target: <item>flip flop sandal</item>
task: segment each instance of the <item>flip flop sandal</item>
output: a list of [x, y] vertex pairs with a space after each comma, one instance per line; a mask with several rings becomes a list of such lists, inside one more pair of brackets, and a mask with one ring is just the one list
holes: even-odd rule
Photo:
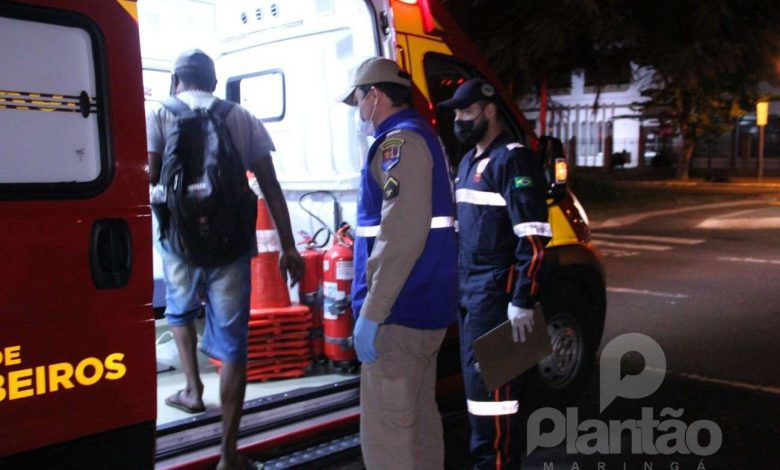
[[177, 392], [164, 400], [166, 405], [180, 410], [190, 414], [196, 414], [204, 412], [207, 408], [203, 405], [191, 407], [184, 404], [181, 399], [181, 395], [184, 390], [182, 389]]

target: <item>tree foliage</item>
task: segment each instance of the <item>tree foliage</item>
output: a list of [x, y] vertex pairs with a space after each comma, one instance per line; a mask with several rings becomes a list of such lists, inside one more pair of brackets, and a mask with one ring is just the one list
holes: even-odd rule
[[644, 83], [643, 93], [649, 100], [639, 106], [647, 114], [655, 113], [659, 119], [674, 123], [683, 140], [682, 154], [678, 166], [678, 178], [687, 179], [691, 158], [698, 142], [721, 134], [732, 127], [736, 118], [748, 111], [755, 103], [758, 85], [761, 81], [772, 77], [780, 43], [776, 31], [777, 7], [772, 1], [728, 0], [657, 0], [653, 2], [632, 1], [619, 3], [621, 23], [625, 29], [624, 44], [634, 62], [651, 70]]
[[690, 160], [698, 141], [727, 131], [738, 116], [753, 108], [759, 82], [777, 79], [777, 65], [780, 61], [780, 10], [774, 0], [536, 0], [523, 1], [501, 0], [450, 0], [444, 3], [483, 50], [502, 78], [514, 85], [519, 94], [528, 93], [538, 83], [560, 74], [591, 69], [616, 58], [628, 60], [641, 67], [643, 74], [639, 78], [646, 101], [635, 104], [642, 113], [674, 124], [683, 139], [683, 154], [678, 166], [678, 176], [687, 179]]

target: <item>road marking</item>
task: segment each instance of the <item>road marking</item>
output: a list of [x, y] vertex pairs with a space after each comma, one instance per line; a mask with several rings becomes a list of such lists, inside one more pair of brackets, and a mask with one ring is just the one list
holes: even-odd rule
[[617, 287], [608, 287], [607, 290], [608, 292], [617, 293], [632, 294], [652, 296], [668, 298], [676, 298], [681, 299], [690, 297], [686, 294], [660, 292], [645, 290], [627, 288]]
[[759, 385], [736, 381], [706, 377], [694, 374], [683, 373], [667, 371], [662, 369], [647, 367], [646, 370], [684, 378], [701, 382], [712, 383], [722, 385], [730, 386], [730, 387], [762, 392], [780, 396], [780, 387]]
[[658, 216], [671, 215], [687, 212], [702, 210], [715, 209], [753, 205], [766, 205], [769, 201], [763, 201], [749, 200], [747, 201], [737, 201], [709, 204], [682, 208], [652, 211], [627, 216], [611, 218], [601, 223], [595, 223], [591, 224], [592, 228], [614, 228], [633, 224], [645, 219]]
[[630, 249], [636, 250], [657, 251], [667, 251], [672, 249], [672, 246], [660, 245], [634, 244], [635, 243], [622, 243], [612, 242], [608, 241], [596, 240], [599, 247], [608, 247]]
[[763, 218], [712, 218], [706, 219], [697, 225], [697, 228], [718, 229], [767, 229], [780, 228], [780, 217], [765, 217]]
[[624, 257], [628, 257], [637, 256], [641, 253], [637, 251], [630, 251], [618, 250], [605, 248], [600, 250], [602, 255], [606, 256], [619, 258]]
[[726, 214], [722, 214], [716, 217], [717, 218], [734, 218], [747, 214], [755, 212], [763, 208], [751, 208], [753, 209], [739, 210], [741, 211], [731, 212]]
[[722, 261], [739, 262], [761, 264], [769, 264], [780, 265], [780, 260], [776, 260], [755, 258], [749, 258], [727, 257], [718, 257], [717, 260]]
[[707, 239], [696, 239], [672, 237], [638, 235], [624, 235], [600, 233], [595, 233], [591, 236], [595, 239], [619, 239], [643, 241], [688, 245], [694, 245], [704, 243]]

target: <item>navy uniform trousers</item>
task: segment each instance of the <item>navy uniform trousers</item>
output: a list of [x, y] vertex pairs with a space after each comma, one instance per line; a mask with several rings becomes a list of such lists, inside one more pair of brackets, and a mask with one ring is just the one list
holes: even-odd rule
[[473, 348], [474, 341], [507, 320], [507, 308], [511, 295], [506, 290], [509, 273], [509, 268], [489, 270], [479, 275], [469, 275], [470, 285], [473, 281], [474, 290], [462, 292], [459, 319], [461, 350], [461, 358], [471, 429], [470, 451], [475, 461], [475, 469], [520, 469], [522, 446], [525, 438], [524, 425], [518, 412], [522, 378], [518, 378], [495, 390], [486, 389]]

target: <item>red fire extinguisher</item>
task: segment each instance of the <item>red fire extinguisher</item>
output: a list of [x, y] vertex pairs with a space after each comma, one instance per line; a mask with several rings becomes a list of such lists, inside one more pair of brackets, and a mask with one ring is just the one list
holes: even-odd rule
[[357, 359], [352, 343], [353, 320], [350, 294], [352, 281], [354, 276], [353, 253], [353, 241], [348, 234], [349, 224], [343, 224], [336, 233], [333, 245], [324, 255], [323, 264], [323, 286], [324, 300], [323, 319], [325, 356], [342, 370], [354, 370], [357, 366]]
[[299, 295], [301, 303], [309, 307], [313, 320], [313, 325], [310, 338], [310, 343], [313, 359], [319, 363], [325, 362], [323, 328], [323, 294], [322, 290], [323, 280], [323, 263], [324, 251], [316, 243], [313, 237], [304, 232], [300, 232], [303, 240], [300, 244], [306, 247], [301, 253], [305, 267], [303, 276], [299, 284]]

